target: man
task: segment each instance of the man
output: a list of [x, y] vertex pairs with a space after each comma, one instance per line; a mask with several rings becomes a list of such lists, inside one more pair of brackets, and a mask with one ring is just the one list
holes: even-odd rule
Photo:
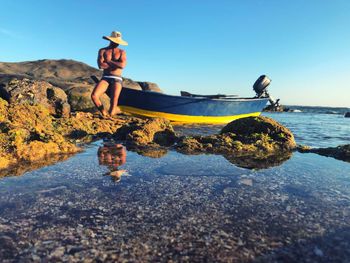
[[[118, 106], [118, 101], [119, 97], [122, 87], [122, 72], [126, 64], [126, 52], [123, 50], [118, 48], [119, 45], [128, 45], [128, 43], [122, 39], [121, 33], [115, 31], [111, 33], [111, 36], [104, 36], [103, 38], [110, 41], [109, 46], [99, 50], [98, 57], [97, 61], [99, 69], [103, 69], [103, 76], [92, 92], [91, 97], [95, 105], [101, 113], [104, 118], [109, 115], [113, 116], [121, 112]], [[105, 110], [100, 98], [105, 92], [110, 98], [110, 107], [108, 112]]]
[[124, 170], [119, 170], [119, 166], [120, 166], [126, 163], [126, 151], [124, 146], [120, 144], [110, 143], [104, 143], [104, 145], [98, 148], [98, 157], [99, 163], [100, 165], [104, 165], [108, 167], [110, 171], [108, 175], [112, 176], [115, 182], [119, 182], [121, 180], [121, 176], [128, 171]]

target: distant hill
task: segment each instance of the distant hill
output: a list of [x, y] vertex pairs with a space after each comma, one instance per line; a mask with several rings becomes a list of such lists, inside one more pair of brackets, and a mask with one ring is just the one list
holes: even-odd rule
[[[45, 59], [43, 60], [32, 61], [9, 63], [11, 62], [0, 62], [0, 97], [5, 98], [6, 88], [8, 82], [14, 78], [21, 79], [25, 78], [33, 80], [42, 80], [62, 89], [67, 94], [69, 103], [73, 111], [78, 110], [87, 110], [94, 109], [90, 96], [95, 84], [89, 76], [94, 75], [100, 78], [103, 72], [84, 63], [72, 60], [60, 59], [62, 60], [51, 60]], [[139, 90], [147, 90], [151, 91], [162, 92], [157, 84], [149, 82], [137, 82], [123, 77], [123, 87]], [[103, 98], [107, 105], [110, 101], [105, 94]]]
[[91, 75], [101, 76], [102, 72], [101, 71], [86, 64], [78, 61], [62, 59], [60, 60], [43, 60], [12, 63], [6, 62], [0, 62], [0, 84], [7, 83], [9, 79], [16, 77], [21, 79], [26, 78], [38, 80], [44, 80], [65, 90], [72, 88], [76, 84], [93, 84], [93, 82], [90, 78]]

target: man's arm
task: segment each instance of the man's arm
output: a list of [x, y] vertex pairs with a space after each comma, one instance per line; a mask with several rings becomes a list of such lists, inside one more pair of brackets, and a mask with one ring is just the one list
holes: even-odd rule
[[120, 59], [117, 61], [115, 61], [111, 60], [107, 62], [109, 66], [116, 67], [114, 68], [119, 68], [123, 69], [126, 65], [127, 58], [126, 57], [126, 53], [125, 51], [121, 51], [122, 53]]
[[101, 69], [108, 69], [110, 67], [108, 63], [105, 62], [103, 54], [104, 54], [104, 50], [102, 49], [100, 49], [98, 55], [97, 63], [100, 70]]

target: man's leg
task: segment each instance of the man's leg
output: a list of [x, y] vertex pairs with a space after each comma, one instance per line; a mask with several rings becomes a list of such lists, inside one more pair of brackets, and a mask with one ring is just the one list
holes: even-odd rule
[[119, 96], [122, 88], [122, 84], [120, 82], [116, 82], [112, 85], [111, 86], [111, 92], [110, 103], [110, 107], [109, 112], [111, 116], [112, 116], [121, 112], [119, 107], [117, 106], [118, 104]]
[[108, 114], [109, 113], [105, 110], [101, 101], [100, 98], [106, 91], [108, 87], [109, 83], [105, 80], [101, 80], [96, 86], [93, 91], [91, 95], [91, 98], [93, 102], [103, 116], [107, 116]]

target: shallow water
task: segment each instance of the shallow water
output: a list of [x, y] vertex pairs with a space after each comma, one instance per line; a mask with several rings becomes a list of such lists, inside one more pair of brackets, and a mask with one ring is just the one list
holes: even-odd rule
[[332, 147], [344, 144], [350, 144], [350, 118], [344, 118], [343, 115], [337, 114], [329, 114], [321, 113], [323, 114], [305, 113], [290, 113], [264, 113], [264, 115], [273, 118], [290, 129], [295, 136], [297, 143], [307, 145], [314, 147]]
[[[345, 118], [340, 114], [329, 114], [325, 113], [317, 114], [309, 112], [294, 113], [288, 112], [282, 112], [280, 113], [263, 113], [263, 115], [274, 119], [290, 129], [294, 135], [297, 143], [314, 147], [332, 147], [344, 144], [350, 144], [350, 118]], [[224, 125], [186, 125], [182, 126], [178, 126], [177, 129], [181, 134], [188, 135], [194, 134], [199, 135], [205, 135], [218, 133]]]
[[[204, 261], [311, 262], [346, 262], [350, 260], [350, 163], [312, 154], [294, 153], [292, 157], [277, 166], [259, 170], [241, 168], [219, 155], [184, 155], [171, 151], [160, 154], [161, 158], [146, 157], [108, 145], [102, 149], [103, 142], [99, 141], [88, 146], [85, 151], [63, 162], [27, 173], [19, 177], [7, 177], [0, 180], [0, 258], [14, 261], [32, 259], [78, 261], [84, 258], [107, 261], [135, 259], [141, 261]], [[276, 113], [268, 114], [294, 131], [298, 143], [315, 146], [332, 146], [349, 142], [349, 120], [332, 115], [312, 116], [305, 113]], [[188, 126], [176, 128], [184, 134], [201, 133], [209, 134], [219, 130], [220, 126]]]

